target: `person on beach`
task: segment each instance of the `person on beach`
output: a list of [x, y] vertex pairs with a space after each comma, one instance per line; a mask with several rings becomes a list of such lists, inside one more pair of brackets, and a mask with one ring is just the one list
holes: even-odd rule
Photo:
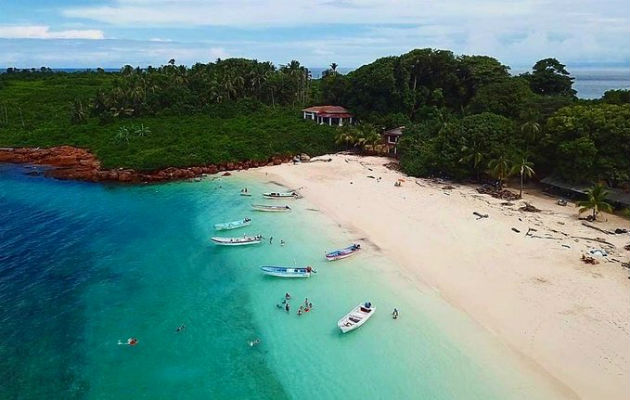
[[285, 307], [286, 312], [288, 313], [290, 310], [290, 306], [288, 302], [286, 302]]

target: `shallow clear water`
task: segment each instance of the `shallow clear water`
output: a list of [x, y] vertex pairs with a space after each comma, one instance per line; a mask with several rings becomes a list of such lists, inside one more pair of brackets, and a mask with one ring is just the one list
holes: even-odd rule
[[[348, 260], [330, 263], [323, 260], [323, 251], [345, 246], [354, 238], [303, 200], [291, 201], [295, 212], [278, 214], [250, 212], [249, 202], [261, 200], [236, 195], [244, 184], [255, 193], [279, 188], [270, 182], [254, 182], [232, 177], [193, 183], [135, 186], [111, 186], [59, 181], [25, 175], [21, 168], [0, 165], [0, 383], [0, 398], [173, 399], [333, 399], [337, 398], [490, 399], [544, 399], [548, 393], [542, 381], [525, 373], [517, 360], [468, 318], [453, 309], [431, 291], [419, 289], [372, 248]], [[213, 224], [247, 217], [254, 219], [252, 225], [233, 234], [260, 233], [275, 240], [252, 247], [225, 248], [209, 244]], [[369, 299], [378, 309], [373, 318], [357, 331], [342, 336], [335, 322], [356, 304]], [[313, 265], [320, 271], [309, 279], [288, 281], [261, 275], [259, 264]], [[290, 314], [275, 307], [287, 290], [293, 295]], [[299, 317], [294, 311], [307, 296], [315, 309]], [[133, 347], [116, 343], [137, 336], [139, 344]], [[401, 319], [394, 321], [389, 315], [394, 306], [401, 310]], [[250, 348], [248, 341], [261, 338], [261, 344]], [[187, 329], [175, 332], [184, 323]]]

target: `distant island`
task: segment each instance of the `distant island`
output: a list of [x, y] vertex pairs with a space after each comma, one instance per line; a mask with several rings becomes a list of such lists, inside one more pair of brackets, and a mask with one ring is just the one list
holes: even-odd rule
[[[440, 176], [458, 179], [494, 178], [499, 184], [511, 175], [553, 177], [571, 183], [605, 182], [609, 186], [628, 190], [630, 179], [630, 91], [610, 90], [599, 99], [585, 100], [576, 98], [571, 75], [562, 63], [552, 58], [537, 61], [531, 70], [514, 77], [509, 72], [509, 67], [488, 56], [455, 55], [448, 50], [418, 49], [402, 55], [382, 58], [342, 75], [334, 63], [315, 80], [309, 70], [296, 61], [276, 67], [271, 62], [234, 58], [186, 67], [171, 60], [161, 67], [135, 68], [126, 64], [120, 71], [57, 72], [47, 68], [24, 70], [10, 68], [0, 75], [0, 146], [9, 148], [71, 146], [90, 151], [104, 169], [122, 168], [143, 172], [179, 168], [237, 165], [257, 166], [299, 154], [319, 155], [346, 149], [373, 154], [392, 150], [381, 133], [403, 127], [394, 144], [403, 171], [414, 176]], [[340, 127], [303, 121], [301, 109], [317, 105], [342, 105], [356, 117], [353, 125]], [[6, 154], [0, 161], [12, 161]]]

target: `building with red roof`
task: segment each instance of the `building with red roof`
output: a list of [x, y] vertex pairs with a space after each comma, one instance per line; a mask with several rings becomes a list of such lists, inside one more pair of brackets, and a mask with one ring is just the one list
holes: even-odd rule
[[353, 120], [353, 116], [346, 108], [339, 106], [324, 105], [326, 106], [315, 106], [303, 109], [303, 118], [306, 119], [314, 120], [319, 124], [324, 124], [338, 126], [342, 126], [345, 124], [351, 124]]

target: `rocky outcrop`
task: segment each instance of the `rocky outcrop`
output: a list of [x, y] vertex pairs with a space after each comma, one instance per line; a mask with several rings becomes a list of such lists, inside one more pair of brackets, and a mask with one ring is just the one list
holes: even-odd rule
[[137, 171], [133, 169], [122, 168], [114, 169], [103, 169], [99, 160], [87, 150], [70, 146], [61, 146], [49, 148], [0, 148], [0, 163], [16, 163], [51, 166], [51, 169], [46, 171], [45, 175], [59, 179], [98, 182], [114, 181], [128, 183], [153, 182], [161, 182], [194, 178], [206, 174], [212, 174], [232, 170], [240, 170], [269, 165], [276, 165], [291, 161], [291, 156], [282, 157], [275, 156], [265, 161], [253, 161], [231, 162], [223, 164], [186, 167], [170, 167], [154, 171]]

